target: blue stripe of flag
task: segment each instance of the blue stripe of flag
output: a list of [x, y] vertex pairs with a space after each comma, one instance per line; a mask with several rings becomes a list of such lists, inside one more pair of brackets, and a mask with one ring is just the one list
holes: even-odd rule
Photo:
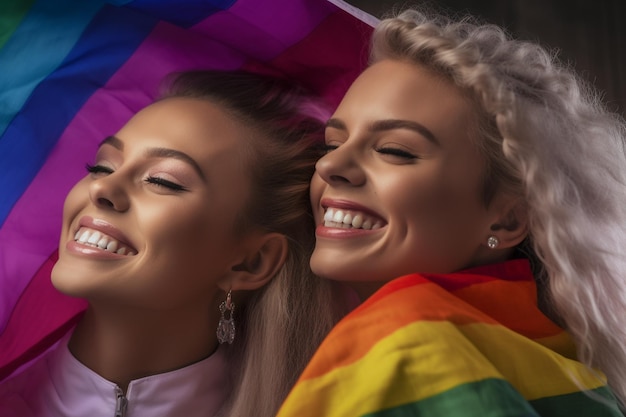
[[[39, 84], [21, 110], [13, 119], [0, 139], [0, 165], [2, 174], [0, 180], [0, 226], [4, 223], [11, 209], [35, 176], [67, 126], [89, 97], [106, 82], [133, 53], [156, 25], [157, 19], [125, 8], [105, 5], [93, 19], [71, 51], [55, 71]], [[55, 49], [55, 43], [51, 42], [47, 47]]]
[[39, 0], [33, 4], [32, 8], [0, 51], [0, 66], [2, 74], [0, 78], [0, 135], [4, 132], [8, 125], [24, 104], [38, 83], [56, 69], [73, 47], [88, 24], [102, 6], [102, 0], [87, 1], [75, 0], [58, 0], [54, 2], [47, 0]]
[[237, 0], [186, 0], [183, 7], [173, 7], [173, 0], [135, 0], [127, 3], [126, 7], [129, 7], [145, 13], [150, 14], [159, 19], [185, 28], [191, 27], [213, 14], [220, 11], [229, 9]]

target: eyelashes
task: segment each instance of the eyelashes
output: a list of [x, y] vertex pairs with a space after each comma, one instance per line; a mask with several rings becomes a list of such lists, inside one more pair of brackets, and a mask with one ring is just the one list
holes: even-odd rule
[[406, 159], [415, 159], [419, 158], [415, 155], [409, 152], [402, 149], [390, 147], [384, 147], [380, 148], [376, 148], [375, 151], [382, 154], [394, 156]]
[[183, 186], [165, 179], [159, 177], [149, 176], [144, 180], [144, 182], [167, 188], [174, 191], [179, 192], [188, 191], [188, 189]]
[[[180, 192], [189, 191], [186, 187], [171, 181], [164, 179], [160, 177], [153, 176], [149, 176], [143, 180], [143, 182], [168, 189], [175, 192]], [[88, 173], [96, 175], [100, 174], [104, 174], [108, 175], [112, 174], [114, 170], [108, 167], [101, 165], [92, 165], [87, 163], [85, 167]]]
[[[404, 159], [411, 160], [419, 159], [419, 157], [405, 150], [399, 148], [391, 147], [381, 147], [373, 149], [377, 152], [384, 155], [388, 155]], [[340, 146], [336, 145], [324, 144], [321, 148], [324, 154], [331, 152]]]
[[87, 171], [88, 172], [92, 174], [97, 174], [104, 173], [109, 174], [113, 173], [113, 170], [107, 167], [100, 165], [90, 165], [88, 162], [85, 166], [85, 167]]

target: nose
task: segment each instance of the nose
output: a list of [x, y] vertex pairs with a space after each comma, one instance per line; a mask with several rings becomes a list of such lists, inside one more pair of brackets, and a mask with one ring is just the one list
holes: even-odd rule
[[122, 183], [123, 179], [119, 173], [115, 172], [110, 174], [101, 176], [92, 180], [89, 186], [89, 192], [92, 203], [99, 208], [121, 212], [127, 211], [130, 206], [130, 201], [127, 192]]
[[344, 144], [335, 149], [330, 151], [316, 162], [316, 173], [327, 183], [331, 185], [342, 185], [359, 186], [364, 184], [366, 179], [366, 175], [358, 160], [358, 153], [348, 145]]

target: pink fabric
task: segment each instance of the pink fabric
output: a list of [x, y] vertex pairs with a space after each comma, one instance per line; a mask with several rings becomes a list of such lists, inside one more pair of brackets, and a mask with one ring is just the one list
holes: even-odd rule
[[29, 360], [33, 359], [67, 332], [76, 322], [87, 305], [84, 300], [72, 298], [59, 293], [52, 285], [50, 278], [50, 272], [57, 259], [56, 251], [37, 272], [15, 307], [0, 341], [0, 352], [2, 352], [0, 367], [0, 381], [8, 376], [22, 364]]
[[[331, 4], [314, 0], [307, 0], [311, 7], [306, 7], [292, 0], [274, 0], [271, 7], [259, 7], [258, 0], [238, 1], [227, 11], [221, 12], [198, 24], [192, 29], [218, 40], [223, 44], [232, 46], [252, 59], [266, 62], [274, 58], [301, 40], [303, 35], [316, 30], [317, 25], [336, 10]], [[355, 23], [353, 18], [351, 24]]]

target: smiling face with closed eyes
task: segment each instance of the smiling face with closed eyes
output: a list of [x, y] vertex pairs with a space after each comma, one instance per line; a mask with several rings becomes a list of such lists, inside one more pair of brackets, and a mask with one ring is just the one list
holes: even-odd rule
[[65, 202], [59, 258], [52, 275], [54, 285], [64, 293], [93, 300], [113, 300], [119, 303], [154, 308], [181, 306], [194, 301], [208, 303], [218, 291], [218, 285], [227, 286], [234, 268], [244, 255], [247, 237], [235, 232], [235, 224], [249, 198], [251, 181], [245, 169], [247, 156], [245, 142], [249, 132], [217, 106], [205, 100], [182, 98], [169, 98], [152, 104], [137, 114], [114, 136], [103, 141], [87, 174], [70, 192]]
[[365, 298], [385, 282], [402, 275], [416, 272], [445, 273], [497, 260], [503, 254], [486, 247], [487, 238], [495, 232], [509, 201], [498, 196], [486, 206], [482, 199], [485, 160], [475, 144], [476, 116], [470, 100], [453, 84], [427, 69], [414, 64], [386, 59], [371, 66], [355, 81], [329, 122], [326, 133], [327, 154], [318, 161], [311, 189], [311, 198], [317, 226], [317, 240], [311, 263], [313, 271], [324, 278], [350, 282]]

